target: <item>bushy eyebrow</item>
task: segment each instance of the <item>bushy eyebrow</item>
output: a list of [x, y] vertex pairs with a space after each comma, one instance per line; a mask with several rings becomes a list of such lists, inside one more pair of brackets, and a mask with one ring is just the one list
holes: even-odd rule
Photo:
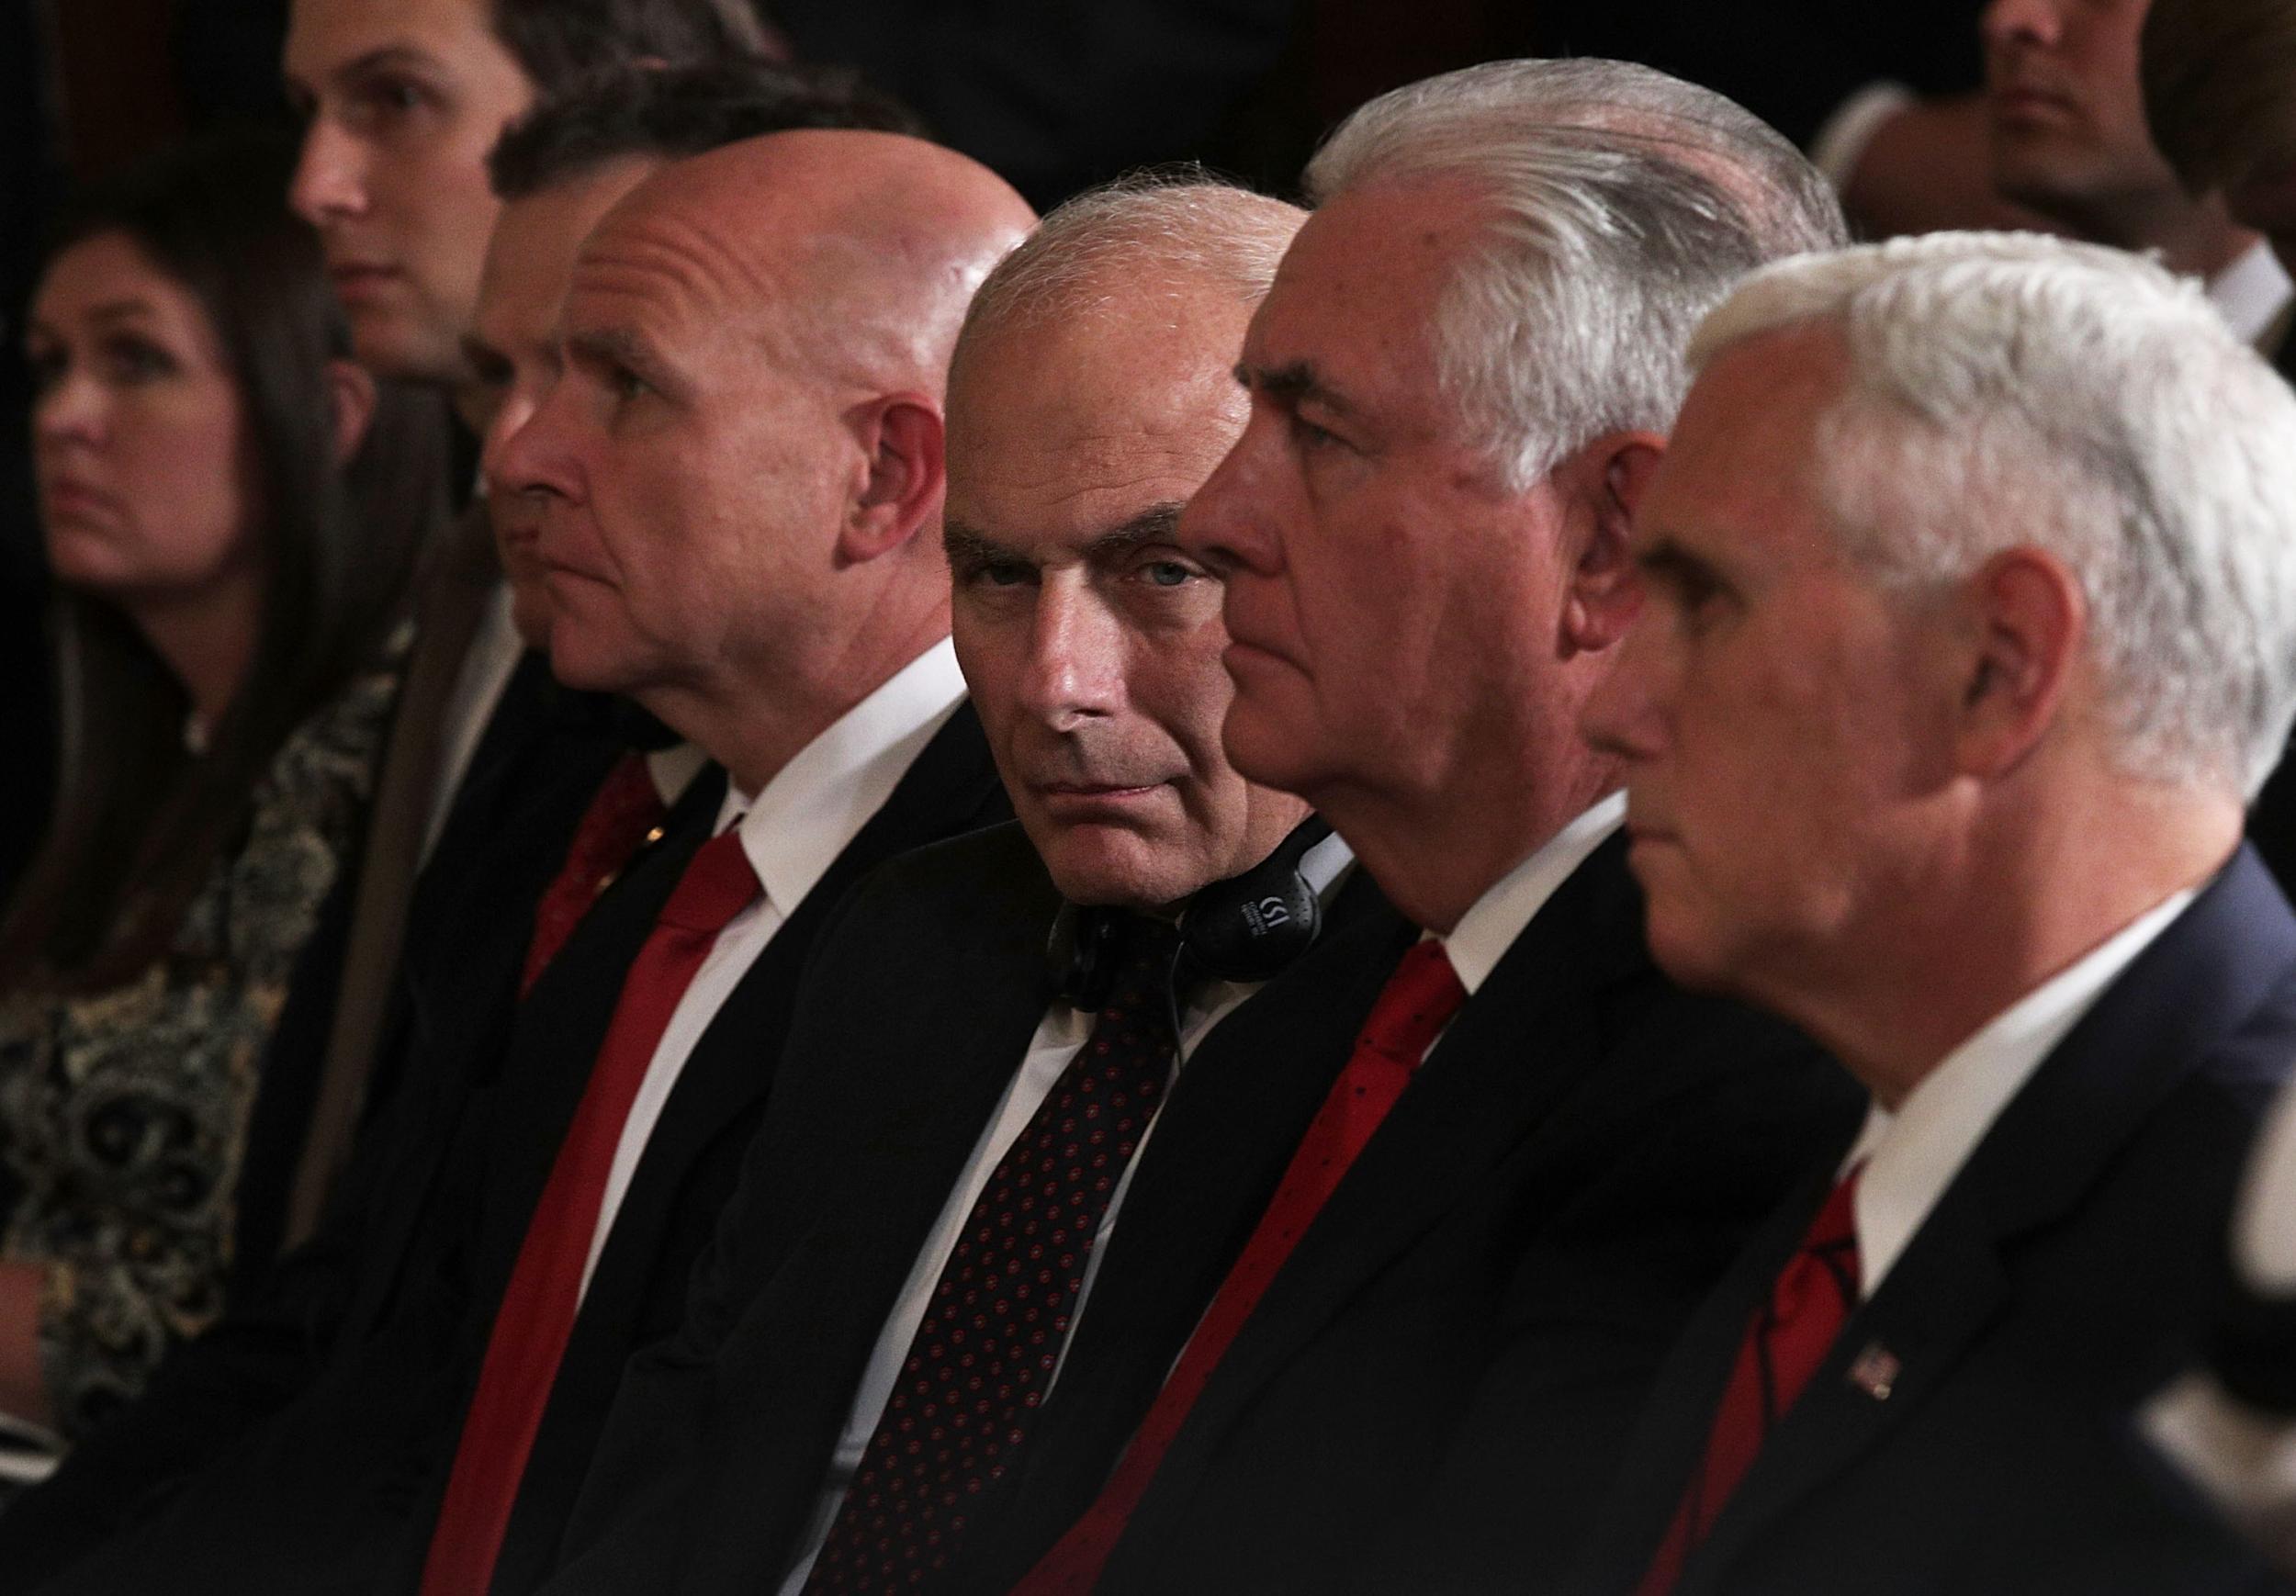
[[1249, 391], [1290, 408], [1310, 400], [1341, 416], [1352, 414], [1357, 409], [1308, 362], [1302, 359], [1270, 367], [1255, 366], [1245, 362], [1233, 368], [1237, 381]]
[[[1096, 561], [1112, 558], [1141, 545], [1171, 541], [1185, 506], [1176, 500], [1153, 505], [1092, 539], [1082, 550], [1086, 559]], [[984, 532], [953, 519], [944, 523], [943, 545], [951, 563], [984, 564], [1003, 561], [1031, 563], [1027, 556], [1000, 543]]]
[[1660, 536], [1636, 554], [1636, 565], [1647, 578], [1677, 588], [1700, 586], [1717, 587], [1725, 585], [1724, 574], [1712, 562], [1690, 551], [1671, 538]]

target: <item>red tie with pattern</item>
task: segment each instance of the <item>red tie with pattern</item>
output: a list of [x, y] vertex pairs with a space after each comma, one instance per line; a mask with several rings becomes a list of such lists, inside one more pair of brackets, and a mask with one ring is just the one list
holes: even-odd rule
[[1691, 1552], [1700, 1544], [1750, 1467], [1772, 1428], [1792, 1406], [1829, 1352], [1859, 1299], [1860, 1270], [1853, 1208], [1858, 1168], [1838, 1183], [1746, 1330], [1698, 1468], [1649, 1571], [1637, 1588], [1635, 1596], [1663, 1596], [1673, 1588]]
[[759, 882], [744, 851], [737, 825], [707, 842], [692, 858], [630, 969], [597, 1060], [528, 1228], [489, 1339], [478, 1381], [455, 1456], [445, 1504], [428, 1552], [422, 1587], [422, 1596], [473, 1596], [487, 1590], [519, 1483], [580, 1305], [581, 1283], [615, 1152], [630, 1108], [673, 1013], [724, 927], [760, 895]]
[[1170, 924], [1143, 919], [1131, 924], [1107, 1005], [1087, 1040], [991, 1174], [942, 1272], [897, 1380], [805, 1586], [806, 1596], [925, 1590], [955, 1555], [968, 1524], [969, 1503], [1010, 1467], [1052, 1378], [1100, 1223], [1168, 1079], [1176, 1049], [1166, 990], [1179, 940]]
[[658, 834], [667, 814], [643, 755], [626, 754], [614, 765], [588, 806], [577, 828], [561, 870], [537, 905], [532, 938], [521, 976], [520, 995], [523, 997], [599, 896], [628, 863], [639, 847]]
[[1407, 951], [1378, 997], [1342, 1073], [1307, 1130], [1271, 1201], [1099, 1497], [1014, 1591], [1012, 1596], [1067, 1596], [1091, 1590], [1194, 1402], [1284, 1262], [1407, 1085], [1429, 1047], [1467, 995], [1439, 940], [1423, 939]]

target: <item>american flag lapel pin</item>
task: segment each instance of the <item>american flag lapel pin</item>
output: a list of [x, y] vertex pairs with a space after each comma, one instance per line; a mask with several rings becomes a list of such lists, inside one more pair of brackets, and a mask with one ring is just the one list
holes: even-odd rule
[[1891, 1395], [1902, 1369], [1900, 1360], [1879, 1342], [1867, 1343], [1851, 1363], [1846, 1372], [1848, 1381], [1875, 1401], [1885, 1401]]

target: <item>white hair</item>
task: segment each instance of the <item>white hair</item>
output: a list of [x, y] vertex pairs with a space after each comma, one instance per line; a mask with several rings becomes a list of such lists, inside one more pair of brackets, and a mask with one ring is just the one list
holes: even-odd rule
[[1492, 62], [1426, 79], [1372, 100], [1344, 122], [1308, 165], [1304, 184], [1317, 205], [1371, 184], [1458, 178], [1484, 196], [1489, 213], [1481, 245], [1460, 261], [1430, 321], [1430, 345], [1446, 395], [1459, 408], [1475, 444], [1491, 451], [1511, 487], [1528, 488], [1574, 448], [1610, 431], [1671, 428], [1689, 380], [1680, 354], [1693, 327], [1743, 273], [1767, 259], [1841, 244], [1847, 234], [1831, 187], [1782, 136], [1727, 97], [1637, 64], [1594, 60]]
[[985, 340], [1007, 331], [1084, 319], [1112, 309], [1136, 309], [1144, 295], [1179, 296], [1208, 283], [1231, 292], [1240, 305], [1255, 306], [1268, 290], [1283, 254], [1306, 215], [1298, 207], [1183, 169], [1132, 174], [1078, 195], [1054, 209], [990, 273], [974, 295], [958, 340], [957, 365]]
[[1844, 388], [1822, 415], [1810, 468], [1851, 558], [1888, 587], [1953, 581], [2009, 546], [2040, 546], [2063, 560], [2079, 581], [2089, 613], [2088, 638], [2122, 769], [2144, 780], [2238, 786], [2252, 797], [2280, 758], [2296, 709], [2296, 397], [2220, 320], [2199, 287], [2138, 255], [2031, 234], [1943, 233], [1783, 262], [1753, 275], [1699, 328], [1689, 354], [1694, 369], [1742, 341], [1803, 325], [1837, 329], [1848, 357]]

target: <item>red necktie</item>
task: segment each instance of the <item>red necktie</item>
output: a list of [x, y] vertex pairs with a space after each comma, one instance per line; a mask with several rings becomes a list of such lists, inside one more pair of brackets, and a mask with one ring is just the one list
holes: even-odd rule
[[531, 943], [521, 975], [520, 995], [523, 998], [600, 895], [627, 864], [639, 847], [657, 834], [667, 815], [644, 757], [633, 752], [615, 764], [589, 804], [574, 835], [561, 870], [537, 905]]
[[1179, 935], [1160, 920], [1132, 922], [1106, 1008], [1031, 1119], [997, 1162], [940, 1276], [902, 1369], [805, 1588], [807, 1596], [926, 1590], [958, 1552], [980, 1494], [1009, 1469], [1023, 1444], [1058, 1360], [1099, 1225], [1161, 1096], [1176, 1051], [1167, 993]]
[[1770, 1296], [1749, 1322], [1698, 1467], [1649, 1572], [1636, 1589], [1636, 1596], [1663, 1596], [1673, 1588], [1691, 1552], [1700, 1544], [1750, 1467], [1772, 1428], [1792, 1406], [1829, 1352], [1859, 1299], [1860, 1271], [1853, 1204], [1858, 1169], [1837, 1184], [1796, 1251], [1774, 1282]]
[[1013, 1592], [1013, 1596], [1064, 1596], [1090, 1590], [1209, 1378], [1286, 1260], [1404, 1088], [1429, 1047], [1467, 995], [1440, 942], [1425, 938], [1408, 950], [1377, 999], [1345, 1066], [1305, 1134], [1276, 1193], [1098, 1499]]
[[579, 1309], [581, 1283], [613, 1162], [628, 1112], [672, 1015], [723, 927], [760, 893], [736, 826], [712, 839], [694, 854], [631, 967], [589, 1082], [527, 1230], [490, 1333], [477, 1388], [461, 1434], [442, 1512], [429, 1548], [422, 1587], [422, 1596], [474, 1596], [487, 1589], [528, 1456]]

